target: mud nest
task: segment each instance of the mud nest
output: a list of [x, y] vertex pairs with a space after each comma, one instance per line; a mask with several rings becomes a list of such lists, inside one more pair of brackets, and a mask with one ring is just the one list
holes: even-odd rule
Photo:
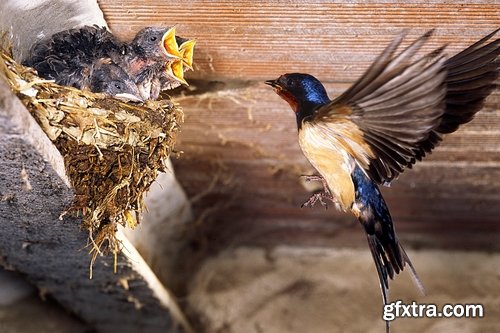
[[124, 102], [107, 96], [60, 85], [38, 77], [35, 70], [21, 65], [12, 59], [10, 47], [0, 47], [0, 72], [8, 82], [13, 90], [37, 121], [64, 158], [66, 171], [75, 192], [74, 202], [67, 212], [83, 214], [83, 226], [89, 233], [89, 244], [93, 262], [98, 254], [112, 252], [116, 256], [120, 250], [120, 244], [115, 235], [118, 223], [133, 228], [140, 222], [141, 213], [144, 209], [143, 196], [157, 177], [158, 173], [166, 170], [165, 161], [173, 151], [176, 137], [183, 119], [182, 109], [169, 100], [150, 101], [142, 105]]

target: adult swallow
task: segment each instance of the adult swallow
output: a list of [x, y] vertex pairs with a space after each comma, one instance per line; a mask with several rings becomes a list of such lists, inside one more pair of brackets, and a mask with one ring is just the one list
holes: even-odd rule
[[39, 76], [53, 80], [59, 84], [108, 94], [114, 96], [118, 95], [129, 100], [141, 101], [139, 90], [133, 81], [125, 71], [111, 61], [110, 55], [123, 48], [124, 44], [117, 39], [105, 27], [91, 26], [66, 30], [55, 34], [49, 37], [42, 39], [33, 45], [27, 58], [23, 61], [24, 65], [32, 67], [37, 70]]
[[[378, 274], [383, 301], [387, 305], [388, 282], [408, 264], [417, 285], [422, 292], [423, 287], [409, 258], [398, 240], [388, 208], [377, 186], [381, 184], [387, 185], [401, 173], [429, 153], [439, 144], [444, 134], [454, 132], [462, 124], [469, 122], [482, 107], [485, 99], [496, 87], [495, 81], [499, 75], [499, 39], [491, 40], [497, 34], [498, 29], [446, 61], [442, 47], [422, 56], [415, 55], [433, 33], [428, 32], [401, 51], [397, 50], [404, 38], [403, 34], [394, 39], [361, 77], [347, 91], [331, 101], [321, 81], [310, 75], [295, 73], [282, 75], [278, 79], [266, 81], [290, 105], [296, 116], [300, 146], [304, 154], [321, 176], [331, 199], [344, 211], [349, 211], [356, 216], [365, 231]], [[385, 329], [389, 331], [389, 321]]]

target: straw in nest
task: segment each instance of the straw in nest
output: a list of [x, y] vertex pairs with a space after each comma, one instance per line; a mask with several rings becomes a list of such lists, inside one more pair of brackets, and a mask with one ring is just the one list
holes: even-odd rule
[[165, 171], [165, 161], [173, 151], [176, 136], [183, 119], [183, 114], [180, 108], [169, 100], [150, 101], [143, 105], [128, 103], [106, 96], [56, 84], [50, 81], [39, 78], [34, 70], [21, 65], [12, 59], [10, 48], [0, 48], [0, 71], [9, 83], [11, 87], [64, 157], [66, 170], [75, 193], [75, 198], [68, 212], [75, 212], [83, 214], [83, 227], [88, 230], [93, 263], [97, 255], [110, 250], [115, 256], [115, 271], [116, 269], [116, 256], [120, 250], [120, 244], [115, 235], [117, 223], [134, 228], [140, 220], [140, 216], [144, 207], [143, 196], [155, 180], [159, 171]]

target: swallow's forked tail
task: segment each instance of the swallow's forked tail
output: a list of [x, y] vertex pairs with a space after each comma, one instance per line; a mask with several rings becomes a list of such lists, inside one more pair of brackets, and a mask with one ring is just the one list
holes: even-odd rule
[[388, 303], [387, 295], [389, 286], [388, 283], [388, 278], [394, 279], [394, 273], [397, 274], [403, 270], [407, 263], [409, 267], [413, 282], [422, 294], [425, 294], [425, 290], [421, 281], [414, 267], [405, 251], [397, 239], [395, 243], [383, 245], [379, 238], [375, 234], [371, 235], [367, 233], [367, 238], [370, 250], [376, 266], [379, 277], [381, 290], [383, 298], [384, 305]]
[[[414, 267], [405, 251], [396, 238], [394, 242], [384, 245], [377, 235], [367, 233], [367, 237], [370, 250], [373, 257], [379, 278], [379, 283], [384, 305], [388, 304], [388, 288], [389, 290], [388, 278], [393, 279], [395, 273], [397, 274], [403, 270], [406, 262], [410, 268], [410, 272], [415, 286], [419, 289], [422, 294], [425, 294], [425, 290], [421, 281]], [[386, 332], [389, 333], [390, 329], [390, 322], [386, 320]]]
[[[423, 285], [415, 269], [408, 256], [399, 242], [395, 233], [391, 217], [385, 202], [376, 184], [374, 184], [358, 166], [352, 174], [353, 181], [355, 186], [355, 202], [353, 206], [353, 212], [357, 216], [367, 235], [368, 244], [376, 266], [384, 305], [388, 303], [389, 278], [392, 279], [403, 270], [407, 263], [410, 268], [410, 272], [417, 288], [425, 295], [425, 291]], [[386, 321], [386, 331], [389, 332], [389, 321]]]

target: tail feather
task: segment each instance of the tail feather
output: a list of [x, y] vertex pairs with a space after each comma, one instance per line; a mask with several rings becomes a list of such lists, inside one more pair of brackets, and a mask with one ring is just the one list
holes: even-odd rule
[[415, 286], [420, 292], [422, 295], [426, 295], [426, 291], [421, 280], [407, 254], [403, 247], [400, 244], [400, 249], [403, 255], [403, 257], [405, 261], [408, 265], [410, 269], [410, 273], [412, 277], [412, 280]]
[[[379, 279], [379, 285], [382, 296], [383, 305], [388, 304], [388, 292], [389, 286], [388, 277], [393, 278], [393, 274], [394, 270], [392, 265], [388, 261], [384, 251], [383, 247], [380, 242], [375, 235], [371, 235], [367, 234], [367, 238], [369, 246], [377, 271]], [[390, 333], [390, 321], [386, 320], [386, 333]], [[392, 271], [392, 275], [390, 274]]]
[[[355, 189], [355, 199], [352, 209], [353, 213], [357, 216], [366, 233], [368, 243], [378, 274], [383, 303], [385, 306], [388, 302], [389, 279], [393, 279], [397, 273], [398, 274], [408, 265], [416, 287], [423, 293], [425, 293], [423, 286], [412, 263], [397, 238], [389, 211], [383, 198], [376, 184], [372, 182], [360, 167], [356, 166], [352, 174], [352, 178]], [[389, 321], [386, 321], [386, 329], [389, 333]]]
[[392, 280], [394, 278], [390, 276], [390, 272], [393, 271], [392, 265], [388, 264], [383, 248], [378, 240], [376, 236], [367, 234], [367, 238], [370, 250], [378, 273], [381, 290], [384, 305], [389, 301], [387, 299], [388, 289], [389, 287], [388, 280], [389, 276]]
[[[423, 294], [425, 294], [425, 289], [411, 261], [402, 246], [401, 246], [397, 240], [395, 243], [383, 245], [379, 238], [375, 235], [366, 234], [370, 250], [375, 263], [379, 278], [383, 300], [385, 305], [387, 302], [389, 283], [389, 279], [394, 279], [395, 273], [397, 274], [404, 270], [407, 263], [413, 280], [413, 281], [417, 289]], [[401, 263], [390, 259], [391, 257], [390, 252], [394, 253], [396, 252], [401, 255], [402, 261]]]
[[[380, 239], [375, 233], [371, 235], [367, 233], [367, 238], [369, 246], [377, 271], [379, 279], [379, 284], [384, 305], [388, 304], [389, 290], [389, 277], [391, 280], [395, 277], [394, 272], [397, 274], [403, 270], [406, 263], [410, 268], [410, 272], [413, 281], [417, 289], [423, 294], [425, 294], [425, 290], [421, 281], [414, 267], [405, 251], [398, 241], [388, 244], [383, 244]], [[390, 321], [386, 321], [386, 333], [390, 333]], [[403, 261], [394, 260], [392, 259], [399, 256]]]

